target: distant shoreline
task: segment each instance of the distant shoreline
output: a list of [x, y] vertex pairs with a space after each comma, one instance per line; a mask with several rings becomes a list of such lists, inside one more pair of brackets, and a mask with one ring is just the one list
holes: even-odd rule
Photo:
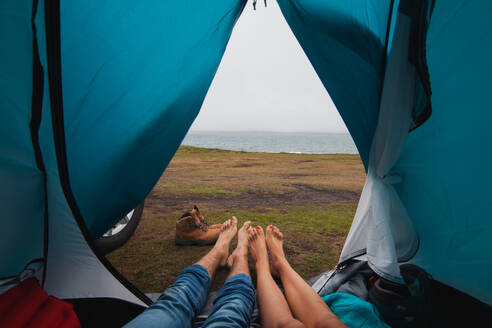
[[207, 152], [214, 151], [230, 153], [240, 153], [272, 155], [316, 155], [320, 156], [325, 155], [351, 155], [358, 156], [358, 153], [354, 154], [350, 153], [310, 153], [288, 152], [273, 152], [251, 151], [235, 150], [218, 148], [216, 147], [212, 148], [193, 146], [189, 145], [181, 144], [177, 151], [181, 150], [195, 152], [202, 152], [200, 151]]
[[232, 149], [226, 149], [215, 147], [202, 147], [183, 144], [181, 144], [180, 147], [187, 147], [195, 149], [201, 149], [211, 151], [215, 150], [220, 151], [230, 152], [247, 153], [269, 154], [282, 154], [303, 155], [360, 155], [357, 153], [314, 153], [292, 152], [279, 152], [257, 151], [236, 150]]
[[184, 145], [204, 148], [251, 152], [276, 153], [311, 154], [358, 154], [357, 149], [350, 135], [346, 133], [318, 132], [296, 132], [242, 131], [191, 131], [186, 136], [182, 144]]

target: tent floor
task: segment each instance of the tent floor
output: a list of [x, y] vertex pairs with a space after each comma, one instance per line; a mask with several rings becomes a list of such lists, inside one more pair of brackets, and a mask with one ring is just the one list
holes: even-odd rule
[[432, 285], [431, 304], [433, 308], [431, 310], [432, 316], [427, 319], [427, 327], [491, 327], [492, 317], [492, 307], [468, 295], [453, 288], [433, 280]]
[[105, 327], [109, 328], [114, 327], [121, 327], [130, 321], [144, 311], [145, 307], [129, 302], [113, 298], [85, 298], [81, 299], [64, 299], [74, 305], [74, 309], [78, 317], [82, 327]]

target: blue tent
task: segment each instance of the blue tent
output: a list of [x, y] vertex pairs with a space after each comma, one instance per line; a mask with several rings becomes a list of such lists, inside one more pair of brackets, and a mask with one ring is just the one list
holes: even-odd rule
[[[115, 223], [111, 218], [121, 217], [145, 198], [164, 171], [198, 113], [219, 64], [235, 23], [246, 4], [243, 0], [190, 1], [113, 1], [5, 0], [0, 3], [0, 208], [2, 215], [0, 258], [0, 281], [7, 280], [34, 266], [46, 292], [65, 299], [111, 298], [145, 306], [150, 300], [124, 279], [96, 249], [93, 242]], [[489, 1], [407, 0], [278, 0], [283, 14], [333, 100], [354, 139], [367, 171], [367, 181], [340, 262], [355, 258], [364, 259], [378, 275], [396, 283], [403, 283], [398, 264], [415, 263], [429, 272], [433, 278], [492, 306], [491, 219], [490, 184], [492, 180], [492, 138], [490, 102], [492, 40], [489, 18], [492, 11]]]

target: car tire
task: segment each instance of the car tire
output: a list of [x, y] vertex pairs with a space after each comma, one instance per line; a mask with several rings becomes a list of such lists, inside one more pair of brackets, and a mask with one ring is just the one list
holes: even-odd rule
[[[102, 254], [106, 254], [120, 247], [128, 241], [135, 231], [140, 221], [143, 212], [144, 206], [144, 200], [134, 210], [130, 212], [111, 229], [104, 235], [96, 241], [96, 245]], [[116, 227], [118, 231], [112, 235], [112, 232]], [[128, 220], [128, 222], [122, 224], [122, 220]]]

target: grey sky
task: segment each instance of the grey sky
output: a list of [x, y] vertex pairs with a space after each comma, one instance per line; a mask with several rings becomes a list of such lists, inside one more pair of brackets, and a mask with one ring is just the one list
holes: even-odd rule
[[288, 131], [348, 132], [329, 96], [283, 17], [276, 2], [269, 0], [267, 9], [263, 7], [263, 1], [258, 1], [257, 10], [253, 11], [250, 1], [236, 25], [224, 56], [198, 117], [192, 127], [192, 131], [233, 131], [237, 130]]

